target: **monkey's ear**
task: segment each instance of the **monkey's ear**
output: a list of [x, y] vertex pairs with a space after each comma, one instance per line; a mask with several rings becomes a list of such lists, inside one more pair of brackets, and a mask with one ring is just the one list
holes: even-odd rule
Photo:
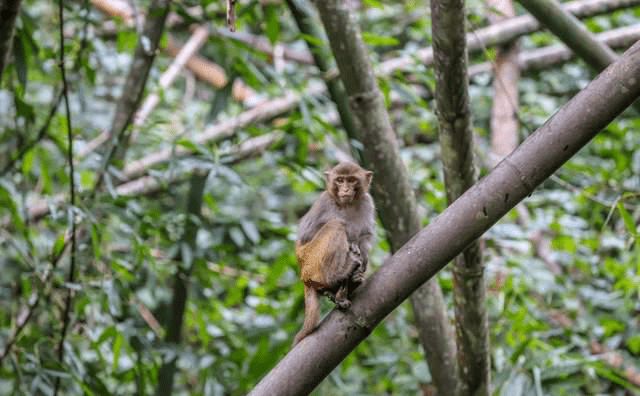
[[366, 171], [365, 173], [365, 177], [368, 185], [369, 184], [370, 184], [372, 179], [373, 173], [372, 171]]
[[327, 186], [330, 182], [330, 171], [328, 170], [324, 172], [325, 178], [325, 182], [326, 180]]

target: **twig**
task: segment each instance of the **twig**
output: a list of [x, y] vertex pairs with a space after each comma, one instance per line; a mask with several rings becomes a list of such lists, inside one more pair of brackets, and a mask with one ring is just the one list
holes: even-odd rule
[[227, 9], [226, 14], [226, 19], [228, 27], [231, 32], [235, 32], [236, 30], [236, 20], [235, 5], [237, 0], [226, 0], [226, 5]]
[[[70, 195], [71, 205], [69, 209], [69, 217], [71, 224], [71, 241], [70, 266], [67, 278], [67, 283], [72, 284], [75, 279], [76, 233], [75, 216], [75, 186], [74, 182], [75, 174], [73, 156], [73, 135], [68, 94], [68, 89], [65, 66], [64, 37], [63, 0], [59, 0], [59, 19], [60, 65], [62, 84], [62, 89], [64, 100], [67, 125], [67, 137], [69, 146], [67, 155], [70, 168]], [[72, 299], [72, 290], [69, 289], [66, 296], [63, 317], [63, 322], [60, 340], [58, 344], [58, 361], [64, 367], [64, 345], [70, 320], [70, 314]], [[54, 396], [57, 396], [60, 386], [61, 379], [57, 376], [54, 386]]]
[[[175, 79], [178, 74], [184, 67], [187, 62], [203, 45], [209, 36], [209, 32], [206, 26], [199, 26], [195, 31], [189, 40], [182, 48], [172, 63], [159, 80], [159, 85], [161, 89], [165, 89], [169, 87]], [[133, 125], [142, 125], [151, 112], [159, 102], [160, 98], [157, 94], [153, 93], [146, 98], [134, 117]]]
[[23, 158], [24, 155], [39, 142], [45, 137], [54, 115], [56, 114], [57, 110], [63, 95], [63, 91], [61, 89], [52, 104], [48, 115], [43, 125], [39, 130], [37, 135], [35, 139], [21, 147], [16, 155], [12, 157], [0, 172], [0, 176], [5, 175], [8, 171], [12, 169], [16, 162]]

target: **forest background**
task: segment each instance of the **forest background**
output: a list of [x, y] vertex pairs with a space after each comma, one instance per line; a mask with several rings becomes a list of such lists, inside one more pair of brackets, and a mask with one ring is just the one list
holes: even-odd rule
[[[553, 25], [554, 18], [537, 13], [560, 5], [546, 1], [495, 2], [475, 1], [328, 1], [313, 5], [305, 0], [200, 2], [98, 0], [84, 1], [0, 0], [0, 294], [0, 395], [36, 394], [239, 395], [251, 391], [288, 353], [305, 311], [294, 248], [297, 221], [324, 187], [323, 171], [340, 159], [354, 158], [374, 170], [373, 191], [380, 217], [368, 273], [396, 264], [389, 256], [490, 170], [553, 115], [562, 123], [562, 107], [640, 37], [640, 0], [582, 0], [561, 5], [580, 19], [565, 18], [566, 25]], [[331, 342], [346, 358], [326, 363], [325, 372], [300, 388], [318, 395], [389, 394], [449, 394], [441, 389], [451, 384], [459, 394], [532, 395], [640, 395], [640, 204], [640, 107], [637, 101], [612, 121], [590, 142], [488, 231], [463, 255], [365, 333], [345, 340], [316, 337], [306, 345], [311, 360], [322, 342]], [[465, 364], [470, 364], [486, 379], [461, 376]], [[588, 121], [607, 105], [575, 115]], [[480, 358], [472, 363], [461, 360], [467, 353]], [[335, 51], [342, 45], [354, 45], [355, 51]], [[462, 162], [460, 179], [450, 170]], [[414, 291], [392, 281], [389, 287]], [[542, 27], [529, 13], [550, 25]], [[446, 357], [441, 367], [433, 357]], [[339, 314], [331, 314], [326, 329]]]

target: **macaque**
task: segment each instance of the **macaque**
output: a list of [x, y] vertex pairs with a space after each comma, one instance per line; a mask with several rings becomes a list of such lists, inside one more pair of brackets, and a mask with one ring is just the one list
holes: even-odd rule
[[302, 218], [299, 224], [298, 237], [296, 243], [296, 253], [301, 272], [301, 279], [304, 284], [305, 316], [303, 328], [294, 338], [294, 345], [312, 332], [319, 321], [319, 294], [327, 295], [340, 310], [351, 306], [349, 293], [363, 281], [368, 262], [368, 253], [371, 247], [375, 228], [375, 217], [373, 200], [368, 192], [373, 173], [351, 162], [342, 162], [325, 172], [326, 189]]

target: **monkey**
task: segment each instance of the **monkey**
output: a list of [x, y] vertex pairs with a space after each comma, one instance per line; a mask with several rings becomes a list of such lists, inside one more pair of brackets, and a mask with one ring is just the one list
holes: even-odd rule
[[368, 262], [368, 254], [372, 244], [375, 230], [375, 210], [372, 197], [368, 192], [373, 173], [352, 162], [341, 162], [325, 172], [326, 189], [299, 222], [298, 235], [296, 242], [296, 254], [300, 270], [300, 278], [304, 285], [305, 317], [303, 327], [294, 339], [294, 346], [314, 330], [319, 320], [319, 298], [321, 294], [330, 298], [340, 310], [350, 307], [349, 293], [363, 281]]

